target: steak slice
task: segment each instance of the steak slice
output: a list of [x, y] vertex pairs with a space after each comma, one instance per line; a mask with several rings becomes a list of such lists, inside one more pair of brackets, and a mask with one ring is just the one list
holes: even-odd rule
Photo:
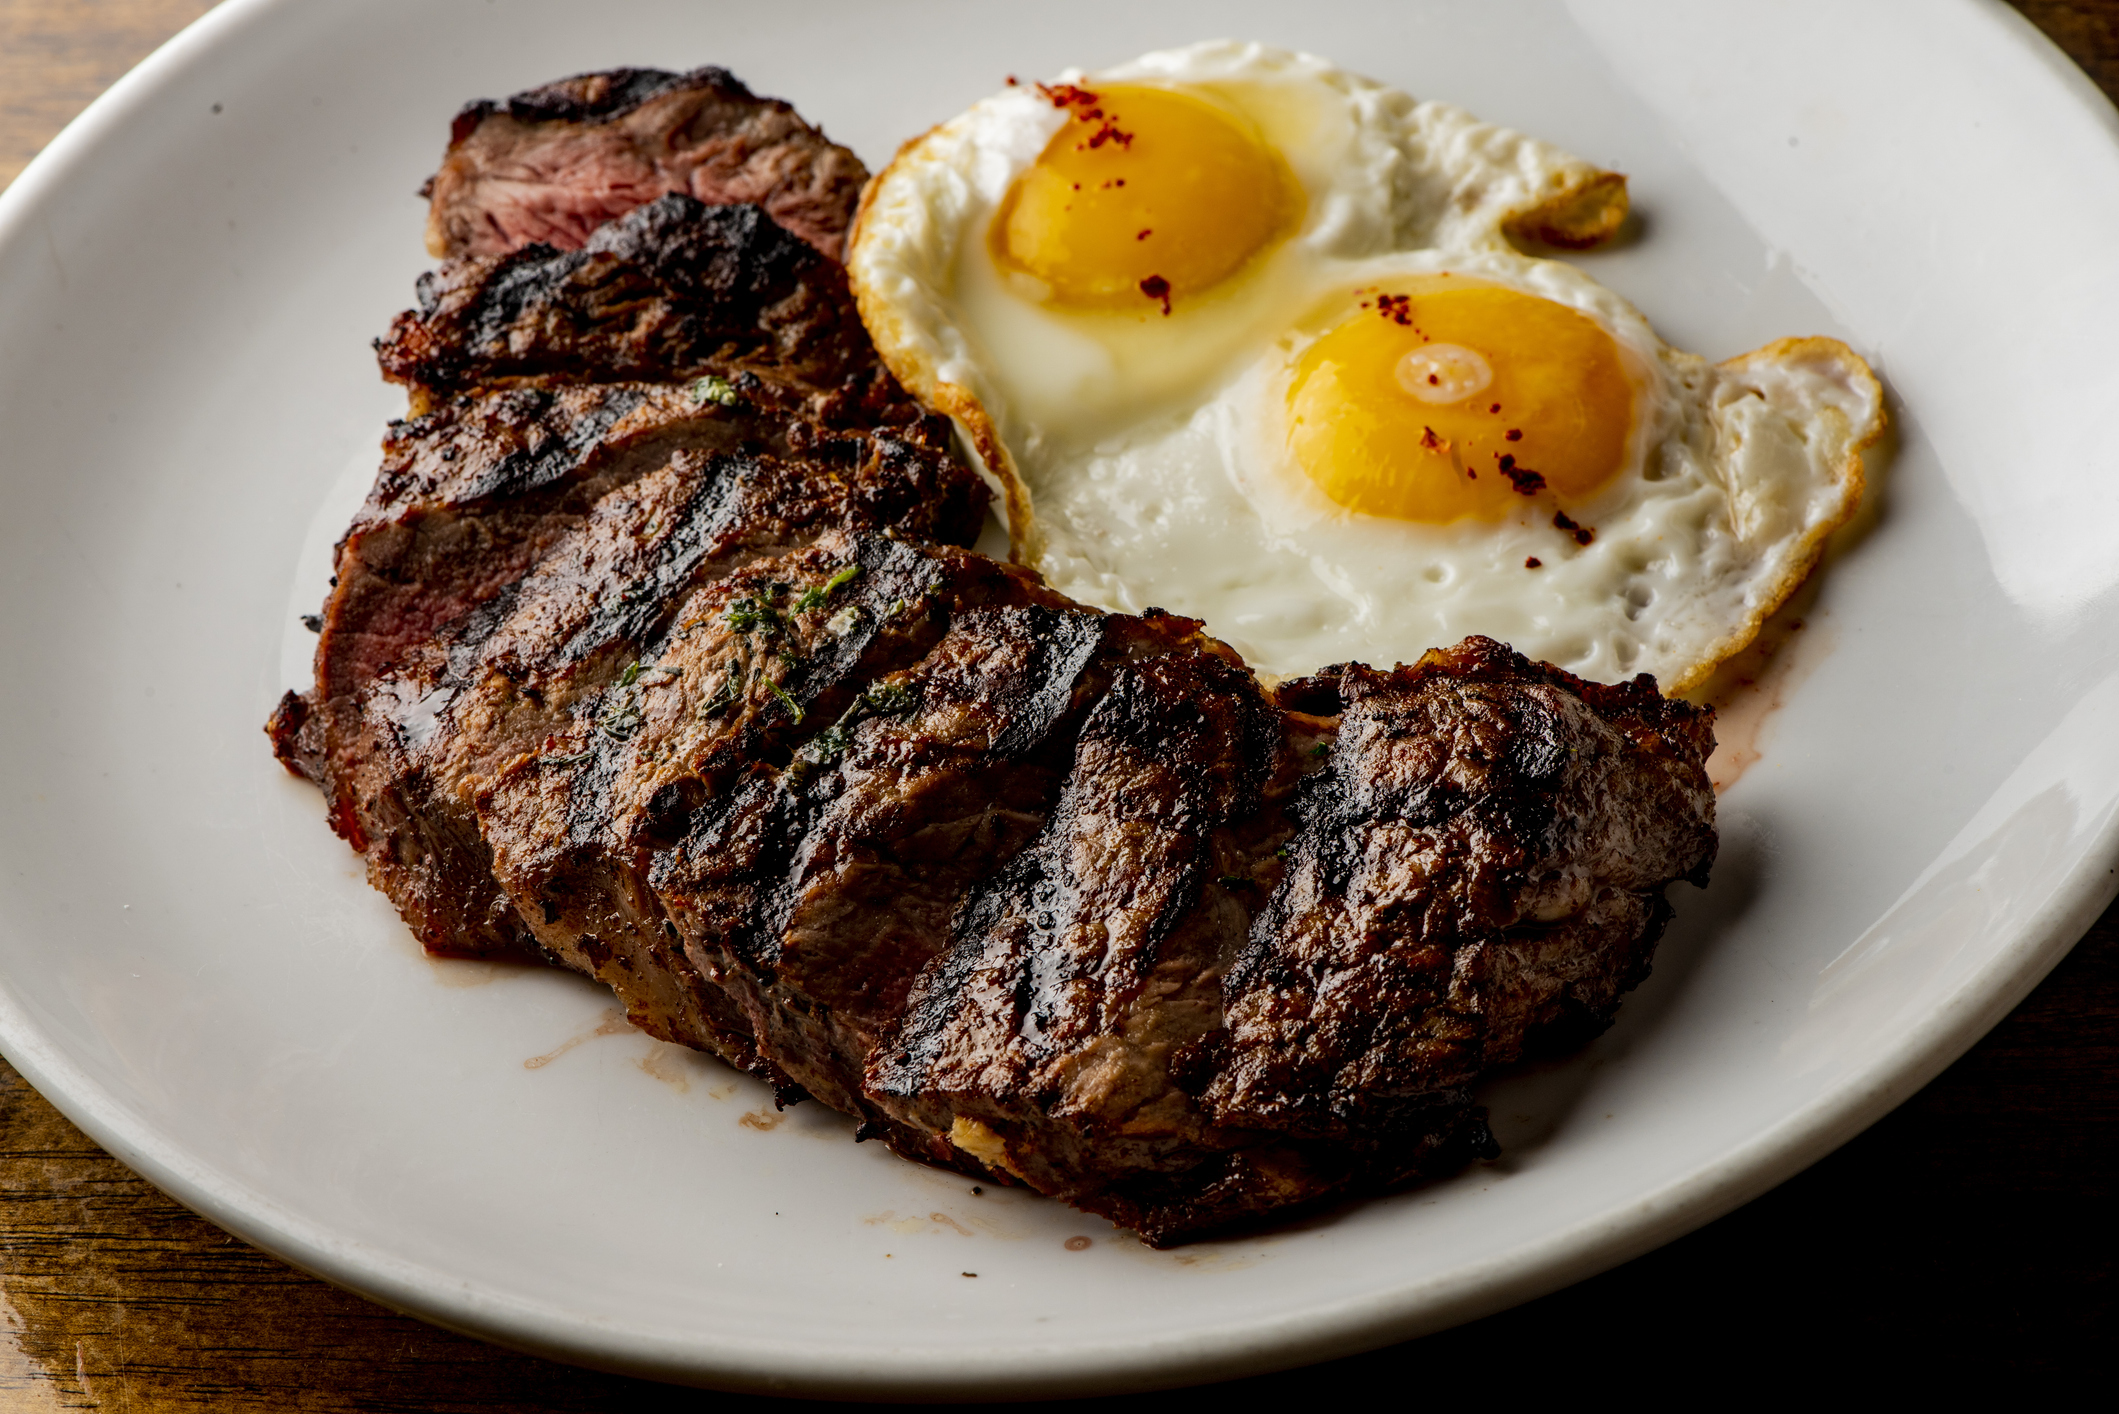
[[673, 194], [641, 207], [597, 231], [575, 250], [535, 244], [508, 253], [460, 258], [419, 279], [419, 309], [400, 314], [376, 349], [386, 378], [411, 389], [415, 411], [464, 388], [524, 382], [683, 381], [748, 369], [810, 394], [810, 417], [846, 427], [914, 422], [924, 414], [882, 367], [856, 311], [842, 267], [780, 229], [755, 205], [713, 207]]
[[1609, 1025], [1621, 995], [1641, 981], [1670, 912], [1662, 887], [1676, 877], [1703, 882], [1716, 852], [1712, 796], [1700, 765], [1712, 751], [1711, 715], [1659, 696], [1650, 677], [1605, 687], [1521, 658], [1489, 640], [1472, 639], [1387, 675], [1354, 664], [1332, 675], [1343, 709], [1331, 766], [1304, 800], [1286, 875], [1226, 979], [1227, 1024], [1203, 1106], [1220, 1120], [1324, 1138], [1361, 1140], [1426, 1125], [1438, 1104], [1459, 1104], [1477, 1076], [1543, 1046], [1576, 1045]]
[[[664, 631], [692, 586], [713, 581], [754, 557], [784, 552], [834, 528], [890, 529], [928, 539], [971, 538], [984, 508], [984, 487], [960, 465], [936, 453], [881, 438], [835, 440], [839, 460], [677, 450], [662, 466], [612, 491], [526, 575], [338, 707], [326, 723], [336, 734], [324, 769], [350, 841], [367, 856], [371, 882], [390, 897], [429, 951], [466, 956], [539, 949], [536, 933], [502, 897], [472, 805], [483, 779], [513, 759], [545, 753], [545, 738], [633, 666]], [[602, 737], [625, 730], [615, 719], [600, 724]], [[623, 689], [637, 694], [637, 667]], [[843, 453], [865, 447], [859, 462]]]
[[422, 192], [430, 199], [426, 247], [437, 258], [502, 255], [537, 242], [562, 250], [579, 249], [599, 225], [670, 192], [685, 194], [710, 204], [760, 203], [773, 220], [836, 262], [868, 172], [854, 153], [830, 142], [784, 102], [758, 97], [724, 68], [703, 67], [684, 74], [627, 68], [580, 75], [517, 94], [504, 102], [478, 101], [458, 112], [442, 164]]
[[352, 701], [375, 678], [512, 585], [582, 521], [601, 497], [682, 454], [758, 448], [818, 477], [821, 491], [848, 498], [846, 512], [876, 524], [915, 523], [939, 541], [974, 539], [986, 502], [974, 475], [924, 440], [934, 429], [924, 425], [871, 434], [842, 432], [804, 421], [796, 411], [811, 403], [805, 392], [739, 372], [716, 398], [683, 386], [619, 383], [555, 388], [523, 387], [454, 397], [423, 416], [393, 424], [385, 440], [385, 462], [369, 498], [338, 545], [333, 589], [323, 611], [311, 693], [286, 696], [268, 728], [283, 764], [326, 790], [334, 826], [359, 851], [368, 845], [341, 785], [356, 771], [347, 724]]
[[[1639, 982], [1668, 913], [1661, 889], [1675, 877], [1703, 878], [1714, 852], [1710, 714], [1662, 699], [1648, 683], [1606, 689], [1527, 661], [1489, 640], [1473, 639], [1390, 674], [1352, 666], [1335, 673], [1336, 703], [1311, 679], [1271, 707], [1248, 676], [1210, 657], [1157, 659], [1123, 673], [1086, 722], [1070, 778], [1044, 834], [959, 914], [956, 942], [915, 987], [903, 1024], [870, 1068], [870, 1090], [898, 1119], [1044, 1191], [1110, 1217], [1158, 1245], [1452, 1169], [1492, 1146], [1469, 1086], [1560, 1025], [1577, 1042], [1609, 1021], [1620, 993]], [[1328, 717], [1287, 710], [1289, 704], [1342, 708]]]

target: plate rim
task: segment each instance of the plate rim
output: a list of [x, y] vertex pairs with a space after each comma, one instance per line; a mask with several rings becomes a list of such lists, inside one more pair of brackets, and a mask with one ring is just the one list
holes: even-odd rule
[[[1493, 1254], [1442, 1279], [1281, 1315], [1137, 1342], [1096, 1341], [951, 1354], [746, 1337], [684, 1340], [580, 1320], [340, 1237], [222, 1174], [109, 1092], [39, 1027], [7, 976], [0, 974], [0, 1052], [57, 1109], [115, 1157], [190, 1210], [315, 1278], [443, 1328], [536, 1355], [608, 1371], [742, 1392], [896, 1398], [1052, 1397], [1143, 1391], [1256, 1374], [1366, 1351], [1492, 1314], [1609, 1269], [1704, 1225], [1780, 1184], [1873, 1124], [1948, 1067], [2016, 1006], [2062, 959], [2119, 892], [2119, 814], [2084, 846], [2081, 863], [1953, 993], [1878, 1059], [1731, 1151], [1560, 1234]], [[102, 143], [138, 117], [189, 68], [294, 4], [293, 0], [226, 0], [170, 39], [88, 105], [0, 193], [0, 250], [11, 245]], [[2005, 0], [1958, 0], [2040, 61], [2058, 87], [2119, 147], [2119, 109], [2066, 54]]]

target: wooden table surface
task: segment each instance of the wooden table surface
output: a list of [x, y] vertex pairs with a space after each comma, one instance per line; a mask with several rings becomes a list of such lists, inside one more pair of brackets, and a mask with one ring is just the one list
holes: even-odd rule
[[[2027, 1001], [1943, 1076], [1861, 1137], [1761, 1200], [1658, 1252], [1542, 1300], [1439, 1336], [1355, 1358], [1224, 1387], [1269, 1398], [1344, 1397], [1386, 1381], [1423, 1392], [1566, 1391], [1619, 1377], [1676, 1394], [1698, 1388], [1675, 1373], [1714, 1370], [1717, 1394], [1733, 1380], [1796, 1389], [1903, 1380], [1909, 1371], [2101, 1376], [2113, 1328], [2111, 1216], [2119, 907], [2113, 909]], [[494, 1348], [403, 1318], [302, 1275], [196, 1218], [107, 1156], [0, 1061], [0, 1410], [612, 1411], [759, 1404], [573, 1369]], [[160, 42], [209, 7], [198, 0], [0, 0], [0, 185], [10, 180], [65, 121]], [[2113, 95], [2119, 95], [2119, 0], [2021, 0], [2019, 7]], [[1092, 1402], [1109, 1410], [1148, 1402], [1142, 1397]]]

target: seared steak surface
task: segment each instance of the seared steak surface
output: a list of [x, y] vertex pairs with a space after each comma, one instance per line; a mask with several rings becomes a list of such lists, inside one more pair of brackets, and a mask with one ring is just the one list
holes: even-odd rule
[[745, 369], [805, 391], [816, 404], [811, 415], [851, 427], [913, 421], [923, 412], [884, 371], [857, 314], [842, 268], [771, 221], [757, 205], [707, 206], [687, 196], [669, 195], [628, 212], [570, 250], [537, 243], [508, 253], [457, 259], [419, 280], [419, 309], [401, 314], [376, 348], [385, 376], [414, 390], [416, 411], [461, 390], [527, 382], [672, 381]]
[[474, 102], [456, 115], [446, 156], [429, 184], [428, 251], [437, 258], [506, 254], [536, 242], [562, 250], [579, 249], [603, 223], [670, 192], [683, 193], [710, 204], [759, 203], [776, 222], [836, 262], [868, 173], [855, 154], [830, 142], [782, 101], [758, 97], [724, 68], [703, 67], [684, 74], [630, 68], [580, 75], [518, 94], [503, 102]]
[[[815, 1096], [906, 1157], [1050, 1194], [1170, 1244], [1450, 1171], [1494, 1148], [1471, 1088], [1499, 1065], [1592, 1035], [1647, 970], [1675, 878], [1703, 881], [1715, 851], [1711, 713], [1659, 697], [1651, 680], [1600, 687], [1477, 638], [1388, 671], [1345, 664], [1271, 690], [1195, 620], [1105, 613], [1058, 596], [1029, 571], [970, 552], [989, 494], [874, 359], [834, 262], [760, 214], [811, 189], [827, 158], [811, 154], [747, 207], [650, 192], [564, 240], [460, 255], [427, 280], [378, 352], [416, 414], [391, 426], [376, 487], [340, 544], [310, 692], [285, 698], [268, 728], [283, 762], [324, 789], [332, 822], [432, 952], [539, 957], [606, 983], [645, 1031], [713, 1053], [771, 1083], [782, 1103]], [[814, 131], [718, 72], [596, 74], [465, 112], [434, 192], [504, 233], [514, 186], [477, 183], [494, 152], [599, 152], [647, 132]]]

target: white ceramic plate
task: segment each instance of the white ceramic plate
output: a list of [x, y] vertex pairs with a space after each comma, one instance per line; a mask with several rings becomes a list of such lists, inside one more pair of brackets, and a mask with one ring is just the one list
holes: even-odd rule
[[[1780, 4], [1102, 3], [1007, 9], [976, 3], [242, 3], [210, 15], [97, 102], [0, 202], [0, 1037], [11, 1060], [87, 1132], [183, 1202], [297, 1265], [442, 1324], [582, 1362], [723, 1386], [899, 1395], [1113, 1390], [1242, 1373], [1351, 1351], [1470, 1318], [1613, 1264], [1712, 1218], [1812, 1161], [1919, 1087], [2024, 995], [2112, 896], [2119, 775], [2119, 271], [2119, 151], [2112, 108], [2054, 50], [2000, 5], [1786, 0]], [[1723, 857], [1706, 895], [1684, 890], [1655, 975], [1583, 1058], [1493, 1090], [1502, 1162], [1281, 1235], [1159, 1254], [1065, 1208], [902, 1164], [811, 1105], [775, 1120], [762, 1088], [692, 1054], [605, 1025], [609, 1000], [570, 976], [424, 959], [323, 822], [317, 796], [275, 766], [258, 727], [282, 687], [303, 680], [328, 546], [372, 467], [379, 424], [396, 409], [367, 352], [423, 266], [419, 185], [459, 102], [596, 66], [720, 62], [801, 108], [872, 162], [1000, 82], [1224, 33], [1305, 48], [1553, 140], [1633, 176], [1642, 238], [1587, 262], [1680, 345], [1722, 357], [1784, 334], [1835, 333], [1872, 358], [1891, 387], [1900, 435], [1873, 525], [1833, 563], [1748, 772], [1723, 799]]]

